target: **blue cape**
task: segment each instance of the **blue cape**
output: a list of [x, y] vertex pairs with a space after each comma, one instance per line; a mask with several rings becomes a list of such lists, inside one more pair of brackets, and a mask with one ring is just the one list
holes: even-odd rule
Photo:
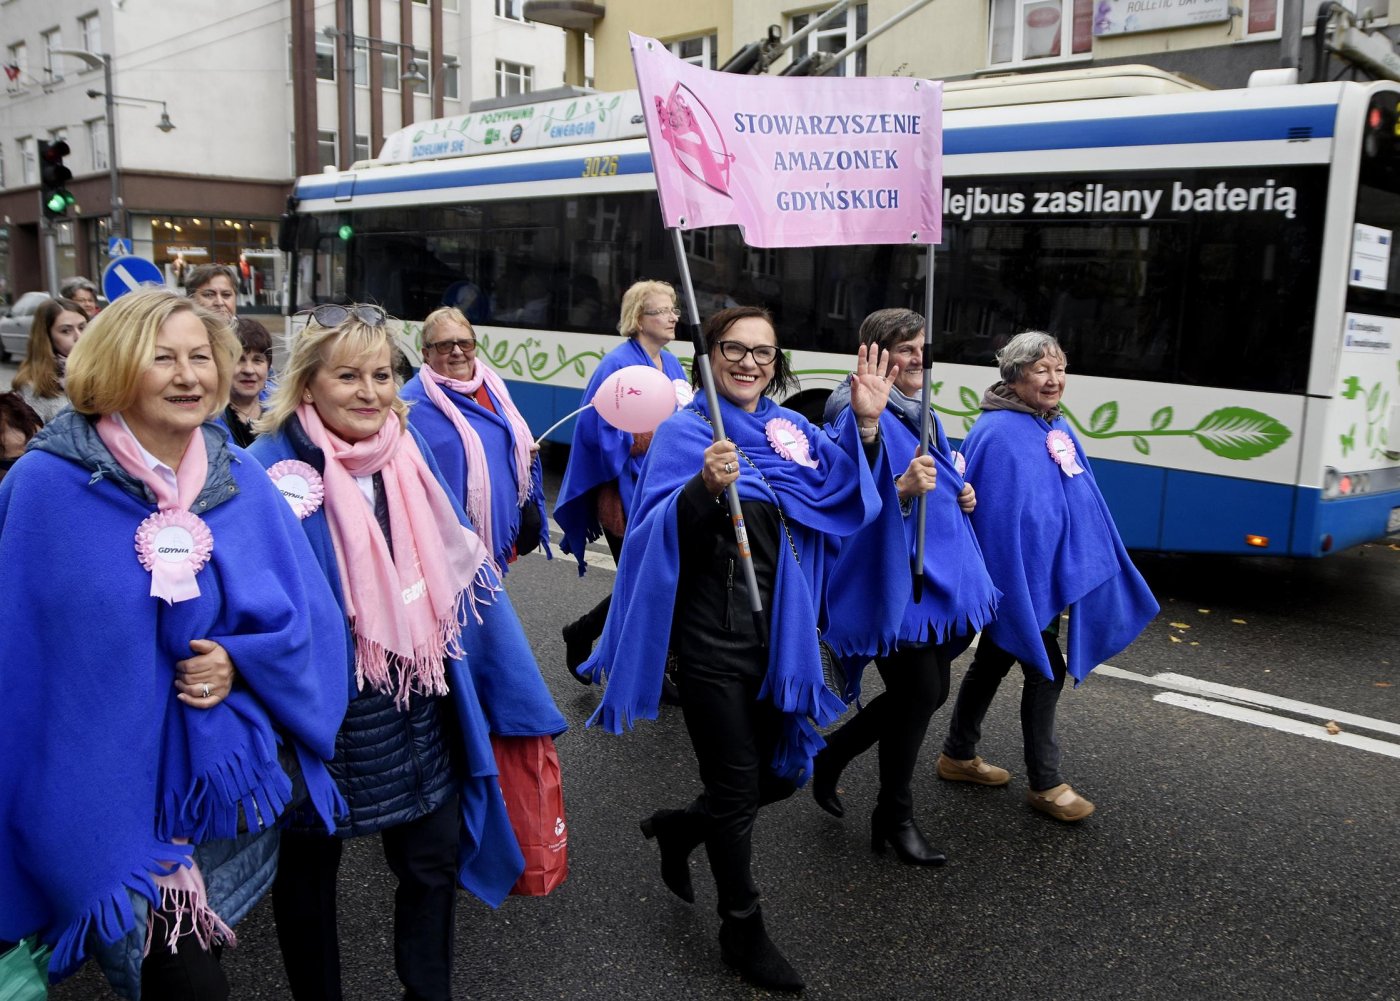
[[[337, 797], [325, 768], [347, 700], [340, 665], [346, 655], [339, 611], [288, 506], [260, 468], [210, 424], [204, 428], [211, 477], [194, 508], [215, 539], [212, 555], [197, 577], [200, 596], [171, 606], [149, 595], [150, 575], [139, 563], [133, 540], [137, 526], [156, 508], [121, 485], [135, 483], [106, 452], [87, 418], [72, 412], [52, 422], [0, 487], [0, 643], [0, 939], [13, 940], [34, 932], [55, 950], [50, 965], [56, 979], [71, 973], [84, 959], [89, 932], [108, 944], [134, 930], [133, 894], [154, 904], [160, 897], [151, 877], [189, 859], [190, 847], [171, 844], [179, 836], [197, 843], [235, 835], [240, 811], [252, 826], [269, 824], [288, 806], [292, 784], [278, 761], [277, 742], [291, 740], [321, 816], [332, 829]], [[232, 693], [211, 709], [190, 708], [176, 699], [174, 662], [191, 657], [190, 639], [210, 638], [226, 649], [238, 672]]]
[[[516, 473], [515, 438], [510, 422], [502, 415], [506, 405], [486, 386], [487, 392], [496, 407], [496, 413], [484, 408], [474, 400], [441, 385], [442, 392], [458, 409], [480, 437], [490, 470], [492, 532], [496, 552], [492, 554], [499, 569], [505, 573], [521, 527], [518, 478]], [[406, 383], [399, 395], [411, 405], [410, 420], [426, 441], [451, 492], [461, 506], [465, 507], [467, 488], [466, 458], [459, 434], [449, 418], [431, 402], [422, 386], [421, 373]], [[541, 461], [536, 453], [531, 468], [531, 488], [526, 503], [534, 505], [540, 514], [539, 544], [548, 558], [552, 558], [542, 479]]]
[[[837, 539], [857, 531], [880, 515], [881, 500], [853, 423], [834, 436], [765, 398], [751, 415], [721, 399], [722, 417], [727, 435], [764, 473], [767, 483], [741, 457], [738, 486], [741, 499], [774, 503], [781, 509], [797, 550], [797, 560], [783, 537], [768, 616], [770, 636], [767, 673], [760, 694], [785, 713], [785, 735], [773, 762], [774, 772], [801, 782], [809, 772], [811, 756], [824, 744], [808, 719], [823, 727], [834, 721], [846, 706], [823, 686], [817, 630], [825, 627], [825, 597]], [[606, 684], [601, 704], [590, 721], [619, 734], [639, 719], [656, 719], [678, 590], [680, 553], [676, 503], [682, 487], [700, 471], [702, 453], [713, 441], [704, 398], [698, 399], [660, 425], [647, 455], [636, 490], [635, 516], [622, 555], [606, 625], [595, 652], [579, 672]], [[814, 470], [779, 456], [766, 440], [765, 425], [774, 418], [785, 418], [805, 434], [818, 464]]]
[[[1037, 416], [1012, 410], [984, 411], [967, 435], [962, 450], [967, 462], [967, 479], [975, 484], [979, 499], [971, 519], [992, 579], [1003, 594], [995, 621], [984, 631], [998, 646], [1052, 678], [1052, 672], [1040, 635], [1066, 608], [1070, 609], [1067, 671], [1079, 683], [1099, 664], [1128, 646], [1160, 609], [1126, 552], [1081, 445], [1063, 416], [1049, 423]], [[1064, 431], [1074, 442], [1084, 473], [1067, 477], [1050, 456], [1045, 440], [1052, 429]]]
[[[644, 457], [630, 456], [634, 435], [616, 429], [602, 420], [590, 406], [577, 417], [566, 471], [555, 503], [554, 518], [562, 533], [561, 551], [577, 557], [581, 575], [586, 569], [585, 546], [601, 536], [602, 529], [597, 517], [595, 493], [600, 486], [617, 480], [623, 511], [632, 517], [634, 490]], [[627, 366], [653, 364], [644, 347], [634, 338], [630, 338], [602, 358], [583, 393], [584, 403], [592, 399], [603, 380], [619, 369]], [[672, 380], [686, 378], [680, 362], [664, 349], [661, 354], [663, 372]]]
[[[829, 600], [831, 624], [825, 638], [840, 655], [868, 658], [892, 652], [896, 645], [955, 642], [955, 654], [965, 648], [973, 634], [990, 622], [1000, 596], [988, 573], [968, 516], [962, 513], [956, 498], [966, 482], [953, 464], [948, 440], [936, 415], [932, 415], [936, 443], [931, 453], [937, 467], [937, 487], [928, 494], [922, 597], [914, 602], [910, 566], [916, 549], [917, 505], [910, 503], [908, 515], [902, 512], [894, 482], [908, 467], [919, 447], [919, 430], [910, 426], [891, 406], [879, 418], [884, 449], [875, 475], [885, 502], [880, 519], [843, 543]], [[896, 545], [883, 544], [877, 533], [886, 521], [895, 521]], [[879, 571], [862, 580], [863, 565], [880, 560]], [[848, 406], [839, 414], [838, 421], [852, 420]]]
[[[465, 657], [446, 659], [446, 678], [459, 725], [462, 778], [459, 788], [463, 824], [459, 836], [459, 884], [492, 907], [500, 906], [523, 870], [524, 861], [502, 798], [490, 736], [492, 732], [514, 736], [557, 734], [568, 728], [542, 680], [526, 637], [503, 589], [476, 607], [483, 620], [478, 624], [466, 610], [461, 639]], [[350, 644], [339, 666], [348, 685], [354, 687], [353, 646], [344, 612], [338, 565], [326, 513], [322, 507], [300, 522], [341, 609], [338, 628]], [[248, 451], [268, 468], [282, 459], [299, 459], [323, 469], [323, 457], [307, 453], [310, 446], [294, 416], [279, 431], [262, 435]], [[410, 425], [406, 433], [413, 435], [444, 491], [452, 497], [422, 436]], [[453, 498], [459, 520], [467, 526], [467, 517]]]

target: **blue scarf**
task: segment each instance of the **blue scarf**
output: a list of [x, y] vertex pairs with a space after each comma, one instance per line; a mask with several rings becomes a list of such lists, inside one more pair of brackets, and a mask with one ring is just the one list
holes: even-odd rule
[[[845, 709], [844, 703], [823, 686], [817, 628], [825, 626], [825, 594], [837, 540], [857, 531], [880, 515], [880, 498], [854, 425], [834, 437], [766, 398], [749, 414], [721, 399], [720, 407], [727, 435], [764, 475], [741, 457], [738, 486], [741, 499], [774, 503], [780, 508], [798, 554], [795, 560], [786, 538], [781, 539], [769, 619], [768, 669], [760, 694], [785, 713], [785, 732], [772, 765], [777, 774], [802, 782], [809, 772], [811, 756], [824, 744], [811, 725], [827, 726]], [[579, 671], [606, 685], [600, 706], [590, 720], [618, 734], [638, 720], [656, 718], [680, 579], [676, 502], [682, 487], [700, 471], [702, 453], [713, 441], [703, 396], [659, 426], [637, 485], [635, 515], [623, 551], [607, 622], [595, 652]], [[812, 469], [777, 455], [764, 432], [768, 421], [780, 418], [789, 421], [806, 436], [818, 467]]]
[[[521, 510], [518, 505], [519, 487], [516, 476], [515, 439], [513, 430], [503, 414], [505, 406], [484, 382], [482, 383], [496, 408], [494, 412], [446, 386], [440, 386], [445, 396], [455, 405], [479, 436], [490, 467], [492, 535], [496, 550], [492, 555], [499, 569], [505, 573], [521, 528]], [[404, 385], [400, 395], [411, 407], [410, 420], [431, 449], [446, 483], [460, 505], [464, 506], [467, 487], [466, 457], [459, 434], [448, 418], [426, 396], [419, 374]], [[537, 453], [531, 465], [531, 488], [526, 503], [535, 506], [541, 516], [538, 543], [548, 557], [552, 558], [543, 489], [541, 461]]]
[[[971, 636], [990, 622], [1000, 595], [989, 576], [969, 520], [956, 501], [965, 481], [953, 464], [948, 440], [936, 415], [932, 415], [935, 445], [931, 453], [937, 467], [937, 487], [928, 495], [922, 595], [918, 603], [913, 600], [910, 564], [916, 548], [916, 505], [910, 502], [908, 514], [903, 514], [893, 480], [904, 473], [919, 447], [918, 404], [911, 415], [896, 403], [893, 397], [879, 420], [884, 448], [876, 477], [885, 500], [880, 520], [843, 544], [830, 600], [831, 626], [825, 637], [840, 655], [866, 658], [888, 654], [898, 645], [956, 642], [955, 655], [970, 642]], [[874, 554], [886, 551], [874, 534], [883, 522], [893, 520], [898, 541], [883, 558]], [[859, 587], [848, 586], [863, 565], [879, 557], [884, 571]], [[848, 406], [840, 412], [837, 421], [853, 420]]]
[[[111, 944], [137, 925], [130, 892], [153, 904], [161, 898], [151, 876], [189, 862], [191, 847], [171, 843], [177, 836], [196, 843], [234, 836], [239, 815], [269, 823], [288, 806], [292, 784], [278, 762], [277, 743], [291, 740], [320, 818], [333, 830], [335, 811], [344, 809], [325, 770], [347, 699], [339, 664], [345, 656], [339, 613], [286, 503], [257, 466], [226, 446], [224, 431], [205, 425], [211, 477], [194, 508], [213, 532], [214, 553], [198, 575], [199, 597], [170, 606], [149, 596], [150, 575], [139, 563], [133, 541], [136, 527], [156, 509], [98, 441], [89, 419], [72, 412], [52, 423], [0, 487], [0, 655], [0, 939], [15, 940], [32, 932], [55, 950], [50, 965], [56, 980], [72, 972], [84, 959], [90, 933]], [[238, 672], [234, 690], [212, 709], [189, 708], [175, 698], [174, 662], [191, 657], [190, 640], [205, 637], [225, 647]]]
[[[1078, 439], [1063, 416], [1047, 422], [1044, 417], [1011, 409], [985, 410], [969, 432], [961, 447], [967, 461], [967, 479], [976, 485], [979, 497], [971, 520], [993, 581], [1003, 594], [995, 621], [984, 631], [998, 646], [1052, 678], [1041, 635], [1065, 608], [1070, 608], [1067, 670], [1078, 684], [1096, 666], [1128, 646], [1160, 609], [1125, 550]], [[1063, 431], [1074, 441], [1083, 474], [1067, 477], [1051, 457], [1045, 440], [1052, 429]]]
[[[632, 515], [635, 486], [644, 456], [630, 456], [634, 435], [616, 429], [602, 420], [591, 406], [577, 416], [568, 464], [555, 504], [554, 519], [562, 533], [561, 551], [577, 557], [581, 575], [586, 570], [585, 546], [603, 535], [597, 516], [595, 493], [600, 486], [616, 480], [625, 514]], [[583, 393], [583, 402], [591, 400], [604, 379], [622, 367], [655, 364], [636, 338], [630, 338], [603, 357]], [[664, 349], [660, 354], [664, 375], [673, 380], [686, 378], [680, 362]]]
[[[556, 734], [567, 728], [540, 675], [527, 640], [503, 589], [476, 606], [482, 621], [467, 620], [460, 636], [465, 656], [446, 660], [446, 677], [460, 732], [461, 781], [459, 785], [462, 825], [459, 833], [458, 876], [461, 886], [492, 907], [500, 906], [525, 866], [502, 796], [490, 736], [492, 732], [510, 736]], [[293, 416], [279, 431], [260, 436], [249, 452], [268, 468], [282, 459], [298, 459], [322, 469], [325, 461]], [[324, 507], [300, 522], [337, 600], [341, 601], [339, 569]], [[426, 461], [447, 494], [452, 497], [430, 451], [415, 428], [410, 426]], [[351, 649], [339, 667], [353, 688], [353, 653]], [[348, 637], [349, 628], [342, 609], [337, 628]], [[454, 498], [459, 520], [466, 526], [466, 515]]]

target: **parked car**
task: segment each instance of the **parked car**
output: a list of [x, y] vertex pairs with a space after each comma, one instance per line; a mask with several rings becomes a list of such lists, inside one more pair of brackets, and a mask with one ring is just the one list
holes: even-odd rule
[[14, 304], [8, 315], [0, 319], [0, 361], [7, 357], [17, 362], [21, 361], [26, 355], [29, 336], [35, 313], [41, 304], [50, 297], [45, 293], [36, 291], [23, 294]]

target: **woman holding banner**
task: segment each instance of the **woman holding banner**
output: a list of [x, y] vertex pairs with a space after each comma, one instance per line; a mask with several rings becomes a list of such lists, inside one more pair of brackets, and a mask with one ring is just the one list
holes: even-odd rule
[[[882, 851], [887, 842], [904, 864], [934, 866], [945, 863], [944, 853], [930, 846], [914, 820], [911, 782], [929, 721], [948, 696], [950, 662], [969, 645], [972, 635], [990, 621], [999, 596], [989, 577], [968, 517], [976, 505], [975, 491], [963, 479], [940, 422], [931, 412], [934, 447], [929, 455], [919, 455], [924, 318], [910, 309], [881, 309], [868, 316], [860, 327], [860, 343], [888, 351], [900, 370], [880, 422], [885, 461], [879, 476], [895, 482], [899, 501], [882, 514], [899, 522], [906, 546], [879, 581], [880, 591], [844, 586], [851, 561], [868, 561], [867, 529], [844, 544], [829, 597], [831, 626], [824, 636], [843, 657], [873, 658], [886, 688], [832, 734], [814, 762], [812, 793], [819, 807], [840, 818], [845, 811], [836, 786], [843, 769], [858, 756], [879, 743], [879, 792], [871, 823], [872, 849]], [[915, 497], [926, 495], [928, 547], [925, 552], [921, 593], [915, 598], [909, 568], [917, 530]], [[833, 423], [849, 418], [850, 384], [839, 387], [828, 401], [825, 417]], [[903, 610], [890, 631], [879, 633], [867, 610], [872, 607], [891, 607]]]
[[[694, 902], [688, 856], [703, 841], [717, 887], [722, 959], [752, 984], [773, 990], [801, 990], [803, 981], [767, 935], [750, 865], [752, 832], [759, 807], [788, 797], [806, 777], [821, 739], [813, 726], [832, 723], [845, 705], [824, 683], [818, 630], [825, 627], [822, 597], [835, 544], [877, 517], [893, 484], [881, 485], [871, 467], [879, 455], [879, 419], [896, 374], [885, 352], [861, 347], [852, 381], [852, 415], [834, 437], [767, 398], [788, 389], [793, 380], [766, 310], [736, 306], [714, 314], [704, 325], [726, 439], [715, 444], [708, 404], [701, 396], [660, 426], [633, 497], [637, 514], [620, 564], [614, 600], [598, 649], [581, 672], [608, 683], [594, 719], [616, 733], [640, 718], [655, 718], [669, 651], [674, 651], [681, 704], [704, 790], [685, 808], [657, 811], [640, 823], [645, 836], [659, 841], [662, 880], [679, 898]], [[754, 622], [724, 493], [737, 480], [769, 635], [766, 644]]]
[[[630, 513], [634, 511], [635, 486], [643, 458], [651, 444], [651, 434], [634, 435], [609, 425], [591, 407], [578, 415], [569, 460], [553, 513], [562, 533], [561, 551], [576, 556], [583, 574], [586, 544], [604, 536], [616, 562]], [[662, 281], [638, 280], [623, 295], [618, 331], [629, 340], [604, 356], [585, 389], [583, 399], [591, 400], [604, 380], [617, 370], [630, 365], [651, 365], [682, 386], [687, 385], [681, 364], [666, 348], [674, 339], [679, 313], [674, 287]], [[563, 628], [567, 665], [574, 673], [587, 657], [604, 626], [611, 596]]]

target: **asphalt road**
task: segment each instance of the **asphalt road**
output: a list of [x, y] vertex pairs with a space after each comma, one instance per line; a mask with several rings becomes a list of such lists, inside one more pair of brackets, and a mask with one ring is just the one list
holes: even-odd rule
[[[1400, 985], [1400, 551], [1382, 543], [1315, 562], [1174, 557], [1140, 558], [1164, 611], [1135, 644], [1061, 701], [1060, 727], [1068, 779], [1099, 805], [1096, 815], [1076, 826], [1062, 825], [1026, 808], [1014, 682], [1007, 682], [989, 714], [982, 754], [1017, 773], [1008, 789], [940, 783], [931, 769], [949, 708], [935, 716], [914, 790], [920, 824], [952, 861], [942, 870], [911, 869], [869, 851], [866, 819], [875, 795], [875, 755], [854, 762], [843, 778], [844, 822], [820, 812], [804, 792], [763, 811], [755, 835], [755, 866], [772, 935], [808, 981], [807, 998], [1047, 999], [1396, 999]], [[621, 738], [583, 726], [598, 698], [566, 676], [559, 627], [607, 592], [613, 575], [599, 566], [580, 579], [571, 560], [529, 557], [515, 566], [507, 582], [539, 662], [572, 729], [559, 739], [570, 830], [571, 877], [547, 899], [512, 898], [496, 912], [463, 894], [458, 911], [456, 996], [463, 999], [736, 999], [758, 997], [719, 962], [714, 890], [697, 852], [693, 907], [669, 895], [659, 880], [655, 847], [638, 834], [637, 819], [658, 807], [682, 805], [698, 788], [694, 765], [677, 709]], [[374, 838], [348, 845], [339, 889], [346, 998], [373, 1001], [402, 996], [392, 969], [389, 919], [392, 884]], [[224, 958], [235, 999], [287, 997], [267, 901], [238, 928], [240, 944]], [[112, 997], [91, 967], [51, 991], [55, 1001]]]

